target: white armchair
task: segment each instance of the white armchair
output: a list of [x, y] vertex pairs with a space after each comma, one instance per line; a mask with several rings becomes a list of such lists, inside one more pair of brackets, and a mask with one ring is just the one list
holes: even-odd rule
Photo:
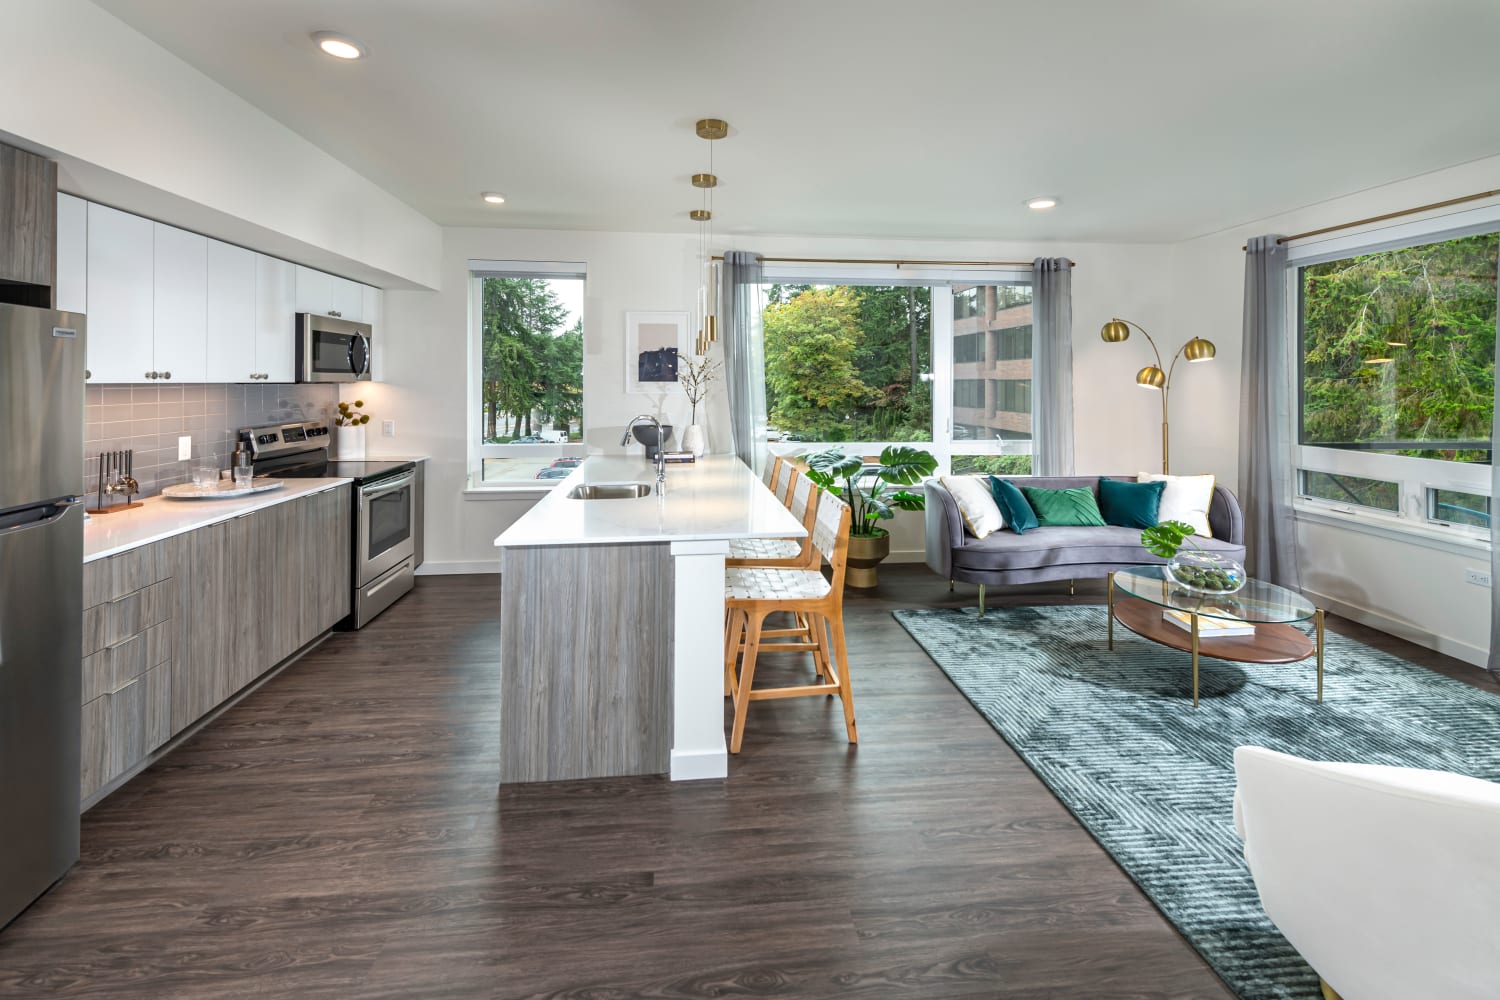
[[1500, 996], [1500, 785], [1453, 773], [1395, 767], [1307, 761], [1258, 747], [1239, 747], [1234, 754], [1238, 783], [1234, 804], [1235, 821], [1264, 908], [1271, 920], [1323, 979], [1325, 996], [1356, 1000], [1492, 1000]]

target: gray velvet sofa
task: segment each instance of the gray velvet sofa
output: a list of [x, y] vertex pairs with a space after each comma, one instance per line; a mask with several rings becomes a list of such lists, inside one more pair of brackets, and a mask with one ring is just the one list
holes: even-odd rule
[[[1019, 535], [1007, 528], [980, 539], [968, 534], [954, 498], [935, 477], [926, 481], [925, 546], [927, 566], [950, 581], [978, 584], [981, 613], [985, 586], [1096, 578], [1130, 566], [1165, 562], [1140, 545], [1140, 529], [1119, 527], [1038, 527]], [[1214, 537], [1193, 539], [1203, 550], [1219, 553], [1242, 562], [1245, 557], [1243, 513], [1234, 494], [1225, 487], [1217, 486], [1207, 517]], [[1001, 477], [1021, 486], [1052, 488], [1090, 487], [1097, 497], [1099, 477]], [[1134, 481], [1134, 477], [1114, 476], [1106, 478]]]

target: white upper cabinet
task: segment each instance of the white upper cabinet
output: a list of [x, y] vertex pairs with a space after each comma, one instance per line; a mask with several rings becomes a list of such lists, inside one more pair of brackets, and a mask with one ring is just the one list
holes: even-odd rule
[[300, 265], [296, 265], [296, 311], [324, 315], [334, 308], [332, 287], [333, 275]]
[[364, 321], [363, 304], [363, 285], [344, 278], [332, 277], [332, 294], [334, 314], [344, 319], [357, 322]]
[[153, 364], [160, 379], [176, 382], [205, 382], [207, 345], [207, 297], [208, 239], [200, 235], [154, 222], [154, 260]]
[[90, 202], [87, 206], [87, 365], [93, 382], [131, 383], [147, 381], [153, 372], [154, 224], [149, 220]]
[[260, 372], [256, 354], [257, 255], [251, 251], [215, 240], [209, 240], [207, 259], [207, 354], [206, 381], [216, 383], [258, 381]]
[[372, 380], [378, 382], [384, 381], [385, 336], [382, 330], [383, 302], [383, 290], [362, 284], [362, 321], [372, 326], [373, 340], [370, 372]]
[[295, 381], [295, 315], [298, 310], [296, 300], [296, 266], [289, 262], [263, 255], [256, 255], [254, 334], [256, 369], [269, 382], [290, 383]]
[[83, 313], [87, 311], [87, 201], [61, 192], [58, 196], [57, 223], [57, 268], [55, 290], [55, 307], [63, 311]]

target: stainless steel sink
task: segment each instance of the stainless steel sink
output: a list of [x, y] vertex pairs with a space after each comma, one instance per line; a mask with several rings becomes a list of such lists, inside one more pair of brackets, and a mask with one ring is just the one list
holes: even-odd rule
[[584, 484], [576, 486], [566, 494], [567, 498], [579, 500], [597, 500], [642, 498], [651, 495], [651, 485], [644, 483], [617, 483], [615, 484]]

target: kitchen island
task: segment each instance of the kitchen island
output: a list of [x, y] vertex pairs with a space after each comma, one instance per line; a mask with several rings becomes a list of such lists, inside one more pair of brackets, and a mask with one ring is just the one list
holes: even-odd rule
[[640, 457], [593, 456], [494, 541], [502, 550], [501, 623], [501, 783], [560, 780], [669, 772], [673, 780], [724, 777], [728, 770], [723, 718], [724, 566], [730, 539], [806, 536], [803, 527], [743, 462], [731, 456], [714, 456], [667, 468], [664, 494], [578, 500], [580, 488], [630, 484], [655, 485], [652, 465]]

